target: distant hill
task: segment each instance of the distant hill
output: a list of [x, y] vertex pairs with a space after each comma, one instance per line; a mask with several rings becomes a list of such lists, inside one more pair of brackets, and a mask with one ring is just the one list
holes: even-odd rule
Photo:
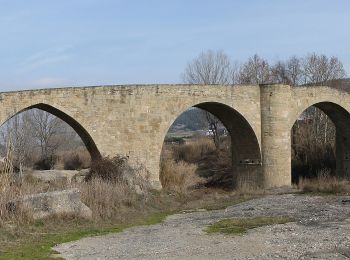
[[197, 108], [194, 107], [189, 109], [180, 115], [179, 116], [174, 122], [171, 127], [170, 126], [169, 132], [175, 132], [179, 130], [183, 130], [196, 131], [206, 129], [208, 128], [208, 123], [206, 119], [205, 112], [204, 110]]

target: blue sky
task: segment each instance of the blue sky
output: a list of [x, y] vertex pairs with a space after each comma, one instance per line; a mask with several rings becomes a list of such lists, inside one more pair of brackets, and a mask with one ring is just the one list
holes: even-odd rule
[[111, 84], [177, 83], [182, 81], [180, 75], [187, 63], [201, 52], [209, 49], [226, 51], [234, 60], [242, 61], [256, 53], [272, 61], [289, 57], [294, 54], [303, 55], [312, 52], [338, 56], [344, 63], [346, 69], [350, 74], [350, 34], [349, 30], [350, 18], [350, 1], [342, 0], [250, 0], [240, 1], [218, 0], [214, 1], [198, 0], [138, 0], [108, 0], [22, 0], [0, 0], [0, 91], [39, 88]]

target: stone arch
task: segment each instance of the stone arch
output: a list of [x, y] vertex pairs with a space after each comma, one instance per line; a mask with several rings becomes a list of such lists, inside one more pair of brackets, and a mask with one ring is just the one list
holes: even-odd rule
[[[232, 162], [234, 181], [234, 186], [244, 185], [259, 186], [262, 184], [262, 177], [261, 150], [257, 136], [251, 125], [244, 116], [235, 109], [228, 105], [217, 102], [202, 102], [189, 107], [194, 107], [202, 109], [216, 116], [224, 125], [230, 134], [231, 138]], [[169, 126], [170, 127], [177, 117], [187, 110], [185, 110], [175, 116], [176, 117]], [[165, 136], [163, 138], [164, 141]]]
[[327, 115], [332, 121], [335, 126], [336, 130], [336, 175], [340, 177], [350, 178], [350, 115], [349, 111], [342, 106], [336, 103], [328, 101], [320, 101], [322, 102], [317, 102], [307, 107], [300, 111], [297, 118], [294, 118], [291, 128], [295, 122], [306, 109], [313, 106], [319, 109]]
[[43, 103], [39, 103], [37, 104], [31, 105], [17, 112], [3, 122], [4, 123], [16, 115], [20, 114], [22, 112], [32, 109], [36, 108], [47, 112], [59, 118], [64, 121], [70, 126], [74, 129], [74, 130], [79, 136], [83, 142], [91, 156], [91, 160], [95, 160], [100, 158], [102, 156], [101, 155], [94, 141], [91, 136], [83, 126], [77, 121], [72, 117], [61, 110], [54, 107], [50, 105]]

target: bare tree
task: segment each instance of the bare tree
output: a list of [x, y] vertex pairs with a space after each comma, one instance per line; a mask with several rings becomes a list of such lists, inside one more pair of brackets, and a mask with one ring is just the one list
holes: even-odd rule
[[314, 53], [307, 55], [303, 60], [302, 67], [304, 79], [304, 84], [317, 84], [324, 85], [329, 83], [329, 81], [340, 79], [346, 77], [346, 73], [342, 63], [338, 58], [333, 56], [329, 58], [324, 55], [318, 55]]
[[260, 84], [269, 83], [270, 81], [270, 68], [269, 64], [266, 60], [255, 54], [255, 55], [249, 58], [248, 61], [241, 66], [240, 71], [239, 79], [240, 83], [245, 84]]
[[48, 158], [54, 155], [59, 147], [62, 141], [59, 137], [63, 133], [64, 129], [63, 121], [49, 113], [38, 109], [34, 109], [29, 111], [28, 120], [34, 141], [36, 146], [40, 148], [41, 156], [43, 158]]
[[300, 59], [295, 56], [291, 57], [285, 61], [277, 61], [273, 66], [272, 65], [270, 70], [271, 78], [270, 78], [272, 83], [286, 84], [294, 86], [296, 86], [302, 83], [303, 75], [302, 64], [301, 59]]
[[286, 65], [288, 73], [289, 82], [292, 86], [296, 86], [300, 84], [302, 79], [303, 74], [301, 61], [298, 57], [294, 56], [292, 56], [286, 61]]
[[28, 138], [29, 132], [29, 128], [28, 124], [23, 115], [16, 115], [5, 125], [1, 132], [1, 136], [3, 141], [3, 146], [8, 148], [6, 144], [10, 143], [11, 145], [14, 166], [18, 168], [20, 175], [22, 175], [24, 166], [30, 155], [29, 146], [30, 148], [30, 138]]
[[228, 56], [222, 51], [215, 51], [210, 50], [201, 53], [197, 58], [195, 58], [192, 62], [188, 63], [186, 68], [182, 76], [185, 83], [192, 84], [201, 84], [205, 85], [214, 84], [218, 84], [227, 85], [232, 83], [232, 69], [230, 60]]
[[286, 63], [282, 61], [278, 61], [278, 62], [274, 64], [271, 68], [270, 77], [271, 75], [271, 80], [273, 83], [286, 84], [290, 84], [290, 77], [288, 69]]
[[230, 69], [231, 77], [231, 83], [232, 85], [239, 84], [240, 82], [240, 65], [237, 61], [233, 61], [232, 63], [231, 61], [231, 71]]
[[[238, 63], [232, 63], [227, 55], [222, 51], [215, 51], [209, 50], [202, 53], [196, 58], [188, 64], [182, 76], [183, 77], [183, 81], [189, 84], [196, 84], [211, 85], [213, 84], [230, 85], [238, 82]], [[218, 129], [222, 124], [220, 120], [216, 117], [207, 111], [205, 111], [205, 116], [207, 120], [208, 124], [208, 129], [212, 135], [213, 141], [216, 147], [219, 148], [220, 144], [220, 139]]]
[[215, 147], [218, 149], [220, 146], [220, 138], [218, 130], [218, 128], [221, 123], [219, 119], [210, 113], [206, 112], [206, 117], [209, 125], [208, 126], [209, 129], [212, 135], [211, 134]]

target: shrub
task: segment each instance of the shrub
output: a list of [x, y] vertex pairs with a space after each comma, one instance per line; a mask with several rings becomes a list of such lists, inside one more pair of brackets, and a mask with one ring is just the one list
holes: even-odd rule
[[83, 163], [78, 154], [76, 154], [71, 157], [64, 160], [64, 169], [67, 170], [77, 170], [82, 168]]
[[204, 179], [199, 177], [196, 173], [197, 167], [195, 164], [185, 163], [187, 162], [181, 161], [177, 162], [173, 160], [167, 160], [162, 163], [161, 168], [160, 178], [162, 185], [165, 190], [169, 190], [174, 191], [180, 193], [185, 193], [194, 188], [204, 183]]
[[93, 214], [93, 219], [97, 221], [102, 220], [119, 220], [122, 216], [123, 211], [131, 210], [139, 201], [139, 196], [135, 193], [133, 189], [124, 183], [107, 181], [100, 178], [92, 178], [89, 182], [85, 182], [77, 184], [81, 194], [82, 201], [92, 210]]
[[118, 155], [111, 158], [109, 157], [104, 157], [97, 160], [92, 161], [89, 174], [86, 177], [86, 181], [88, 181], [94, 178], [99, 178], [113, 182], [120, 181], [124, 172], [130, 170], [131, 170], [131, 168], [128, 164], [128, 157], [119, 155]]
[[89, 182], [95, 179], [101, 179], [108, 182], [115, 183], [121, 183], [127, 186], [138, 193], [144, 193], [148, 191], [151, 186], [149, 180], [149, 173], [142, 164], [136, 163], [132, 166], [128, 163], [128, 157], [119, 155], [109, 158], [111, 157], [104, 157], [94, 161], [92, 161], [90, 170], [86, 177], [85, 176], [85, 181]]
[[55, 164], [57, 160], [57, 157], [52, 155], [53, 156], [44, 157], [40, 159], [34, 163], [34, 167], [32, 167], [36, 170], [48, 170], [53, 169]]

